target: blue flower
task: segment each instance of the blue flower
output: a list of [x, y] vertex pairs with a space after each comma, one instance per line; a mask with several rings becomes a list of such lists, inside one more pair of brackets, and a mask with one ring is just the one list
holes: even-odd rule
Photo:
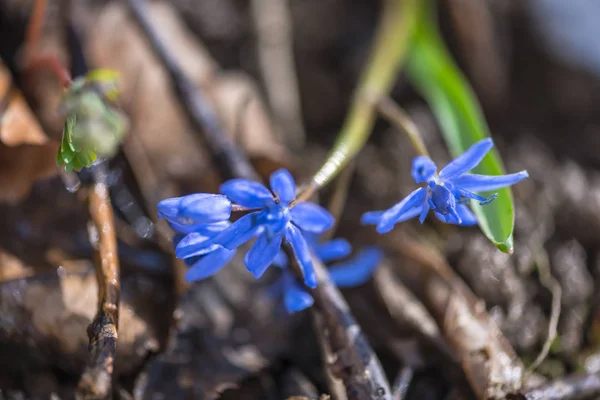
[[[284, 239], [290, 244], [302, 270], [306, 285], [315, 288], [317, 283], [308, 246], [302, 232], [319, 234], [330, 228], [334, 221], [333, 216], [321, 206], [307, 202], [292, 203], [296, 195], [296, 187], [294, 179], [288, 171], [282, 169], [273, 173], [270, 178], [270, 185], [272, 192], [260, 183], [244, 179], [232, 179], [221, 185], [220, 191], [225, 196], [213, 195], [212, 202], [202, 194], [194, 201], [188, 201], [186, 196], [178, 200], [170, 198], [168, 203], [159, 208], [159, 212], [167, 218], [173, 227], [182, 221], [189, 222], [182, 227], [189, 228], [190, 233], [179, 241], [176, 247], [176, 256], [184, 259], [208, 254], [222, 248], [232, 251], [244, 243], [258, 236], [257, 240], [245, 256], [245, 263], [249, 271], [257, 278], [263, 275], [278, 254]], [[231, 202], [250, 212], [220, 231], [213, 235], [202, 231], [205, 227], [202, 221], [222, 222], [226, 212], [222, 197], [230, 202], [229, 215], [231, 211]], [[219, 260], [226, 258], [222, 256]]]
[[479, 201], [481, 205], [488, 204], [496, 198], [497, 194], [485, 198], [475, 193], [495, 190], [512, 185], [528, 177], [527, 171], [522, 171], [514, 174], [491, 176], [467, 173], [480, 163], [484, 157], [493, 148], [493, 141], [488, 138], [475, 143], [461, 155], [446, 166], [437, 175], [437, 166], [429, 157], [419, 156], [413, 160], [411, 174], [416, 183], [426, 183], [424, 187], [418, 188], [401, 201], [389, 209], [384, 211], [366, 212], [361, 219], [362, 223], [377, 225], [378, 233], [386, 233], [393, 229], [395, 224], [419, 216], [419, 221], [423, 223], [430, 209], [434, 211], [437, 218], [446, 223], [462, 225], [475, 225], [477, 221], [476, 217], [466, 205], [472, 199]]
[[[167, 220], [173, 229], [179, 232], [188, 233], [212, 224], [226, 221], [230, 218], [232, 207], [232, 203], [226, 196], [214, 194], [199, 193], [180, 197], [165, 199], [158, 203], [158, 216]], [[213, 225], [215, 228], [219, 225]]]
[[[376, 247], [370, 247], [361, 251], [353, 258], [347, 261], [333, 265], [329, 269], [330, 278], [336, 286], [343, 288], [355, 287], [365, 283], [379, 264], [384, 254]], [[280, 253], [274, 263], [284, 269], [283, 274], [277, 284], [278, 290], [282, 292], [285, 306], [289, 313], [300, 311], [312, 306], [314, 300], [308, 291], [296, 278], [288, 266], [288, 260], [284, 253]], [[317, 243], [316, 237], [312, 235], [307, 235], [306, 239], [315, 254], [324, 264], [347, 257], [351, 252], [351, 245], [345, 239], [337, 239], [321, 244]]]
[[[218, 245], [211, 245], [206, 247], [205, 251], [201, 254], [197, 254], [193, 256], [184, 258], [185, 263], [190, 267], [185, 275], [186, 280], [191, 282], [207, 278], [213, 275], [219, 271], [234, 257], [236, 250], [230, 250]], [[173, 239], [174, 247], [183, 241], [188, 241], [205, 242], [211, 239], [231, 224], [227, 221], [220, 222], [198, 226], [191, 223], [187, 224], [183, 223], [174, 224], [170, 222], [171, 227], [177, 232]], [[194, 231], [189, 230], [194, 226]]]

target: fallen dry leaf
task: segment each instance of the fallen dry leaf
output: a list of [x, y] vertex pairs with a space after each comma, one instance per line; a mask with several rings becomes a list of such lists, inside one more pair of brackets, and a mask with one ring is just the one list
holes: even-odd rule
[[52, 141], [47, 137], [18, 89], [13, 84], [10, 72], [0, 61], [0, 202], [16, 203], [23, 199], [30, 191], [31, 187], [37, 180], [51, 177], [58, 172], [55, 162], [58, 143]]

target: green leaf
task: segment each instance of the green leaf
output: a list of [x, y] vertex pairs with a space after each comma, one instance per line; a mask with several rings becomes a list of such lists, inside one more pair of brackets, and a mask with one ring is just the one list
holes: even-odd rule
[[[442, 128], [443, 136], [454, 158], [461, 154], [473, 144], [491, 135], [477, 99], [472, 89], [453, 61], [438, 32], [434, 17], [434, 7], [430, 7], [430, 13], [423, 13], [414, 37], [414, 41], [408, 55], [407, 66], [409, 78], [428, 103]], [[513, 247], [514, 207], [510, 188], [497, 190], [498, 198], [490, 204], [482, 206], [473, 201], [472, 208], [478, 218], [480, 227], [484, 234], [503, 252], [512, 253]], [[497, 175], [506, 174], [497, 150], [492, 150], [472, 172], [489, 175]], [[492, 193], [482, 193], [484, 197]]]

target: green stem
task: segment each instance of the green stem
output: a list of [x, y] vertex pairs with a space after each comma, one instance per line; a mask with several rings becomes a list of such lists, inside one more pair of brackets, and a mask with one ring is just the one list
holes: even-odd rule
[[350, 111], [339, 135], [327, 159], [312, 179], [311, 187], [313, 191], [329, 183], [363, 147], [371, 132], [377, 115], [377, 105], [380, 98], [386, 96], [391, 89], [398, 76], [415, 29], [422, 0], [386, 0], [373, 49], [359, 85], [355, 92]]

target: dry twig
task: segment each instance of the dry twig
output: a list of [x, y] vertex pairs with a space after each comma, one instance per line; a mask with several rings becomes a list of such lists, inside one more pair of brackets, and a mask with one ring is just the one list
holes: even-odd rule
[[520, 392], [507, 395], [505, 400], [572, 400], [597, 399], [600, 395], [600, 373], [597, 372], [593, 374], [575, 375], [557, 379], [540, 386]]
[[204, 138], [216, 165], [223, 174], [224, 178], [239, 177], [256, 180], [257, 175], [247, 159], [228, 137], [219, 118], [211, 103], [201, 91], [197, 90], [193, 82], [182, 70], [175, 59], [168, 51], [152, 27], [148, 18], [145, 0], [128, 0], [128, 4], [134, 18], [145, 34], [156, 54], [170, 75], [174, 86], [193, 126], [204, 133]]
[[89, 212], [92, 225], [90, 229], [90, 240], [94, 249], [96, 274], [98, 283], [98, 308], [97, 313], [92, 323], [88, 328], [89, 346], [90, 356], [85, 370], [79, 382], [77, 395], [81, 399], [107, 399], [112, 397], [112, 380], [117, 346], [119, 309], [120, 286], [119, 265], [113, 214], [104, 174], [96, 169], [95, 174], [95, 182], [89, 193]]

